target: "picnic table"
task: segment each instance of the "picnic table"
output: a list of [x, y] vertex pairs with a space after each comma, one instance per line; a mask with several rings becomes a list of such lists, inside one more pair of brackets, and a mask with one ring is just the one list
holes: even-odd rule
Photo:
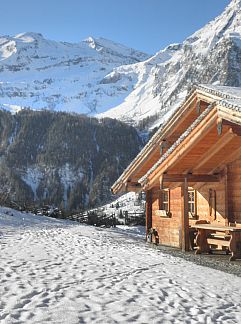
[[232, 261], [237, 259], [241, 259], [241, 227], [210, 224], [196, 224], [191, 226], [191, 228], [195, 228], [198, 232], [196, 238], [196, 243], [197, 247], [196, 254], [200, 254], [204, 252], [211, 253], [211, 245], [217, 246], [222, 248], [226, 248], [227, 253], [231, 252], [231, 256], [229, 260]]

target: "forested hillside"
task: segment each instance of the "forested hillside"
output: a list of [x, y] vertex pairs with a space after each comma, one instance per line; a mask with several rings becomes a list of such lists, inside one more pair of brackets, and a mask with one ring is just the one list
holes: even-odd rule
[[139, 151], [142, 143], [135, 129], [120, 122], [106, 118], [99, 120], [85, 116], [56, 112], [23, 110], [14, 115], [4, 111], [0, 111], [0, 186], [1, 196], [20, 202], [39, 204], [51, 204], [69, 210], [79, 210], [99, 205], [108, 201], [111, 197], [110, 186]]

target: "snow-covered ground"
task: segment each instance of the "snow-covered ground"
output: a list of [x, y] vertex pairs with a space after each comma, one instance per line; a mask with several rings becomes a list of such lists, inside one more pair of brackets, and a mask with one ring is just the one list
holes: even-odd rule
[[145, 244], [141, 228], [131, 228], [103, 229], [85, 226], [74, 223], [16, 212], [5, 208], [0, 208], [0, 244], [1, 248], [0, 271], [0, 323], [42, 323], [66, 323], [70, 324], [79, 323], [230, 323], [241, 323], [241, 300], [240, 296], [241, 278], [197, 265], [150, 248]]

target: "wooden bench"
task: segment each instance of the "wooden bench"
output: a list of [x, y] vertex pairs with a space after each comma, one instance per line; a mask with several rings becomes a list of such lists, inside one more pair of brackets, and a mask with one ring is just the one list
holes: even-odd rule
[[230, 253], [229, 248], [231, 237], [231, 235], [224, 232], [211, 232], [213, 233], [209, 233], [207, 237], [207, 242], [211, 247], [215, 246], [215, 249], [224, 250], [225, 250], [226, 254]]
[[232, 252], [231, 253], [230, 261], [234, 260], [241, 257], [241, 226], [222, 226], [214, 224], [210, 224], [206, 222], [207, 223], [196, 224], [192, 226], [192, 227], [197, 229], [198, 233], [196, 238], [196, 242], [197, 246], [196, 255], [205, 252], [211, 253], [213, 246], [217, 247], [222, 250], [225, 249], [226, 253]]

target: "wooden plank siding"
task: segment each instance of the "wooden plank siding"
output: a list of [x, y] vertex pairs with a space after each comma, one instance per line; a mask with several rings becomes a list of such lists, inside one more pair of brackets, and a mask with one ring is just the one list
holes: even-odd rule
[[[199, 219], [204, 219], [210, 222], [211, 223], [216, 223], [221, 225], [225, 225], [225, 219], [227, 215], [225, 213], [225, 179], [221, 179], [223, 180], [219, 183], [213, 183], [205, 184], [198, 190], [197, 191], [197, 214]], [[213, 210], [211, 215], [210, 211], [209, 196], [210, 189], [216, 192], [216, 220], [215, 217], [214, 212]], [[195, 221], [191, 221], [192, 225], [196, 222]]]
[[156, 229], [159, 235], [159, 243], [177, 247], [181, 247], [181, 192], [181, 188], [177, 188], [173, 190], [170, 190], [170, 207], [171, 217], [164, 217], [158, 216], [155, 212], [159, 210], [159, 189], [153, 189], [152, 200], [152, 227]]
[[229, 218], [231, 222], [234, 222], [241, 223], [241, 158], [240, 158], [235, 161], [229, 164], [228, 167], [228, 183], [229, 187], [228, 194], [228, 200]]

